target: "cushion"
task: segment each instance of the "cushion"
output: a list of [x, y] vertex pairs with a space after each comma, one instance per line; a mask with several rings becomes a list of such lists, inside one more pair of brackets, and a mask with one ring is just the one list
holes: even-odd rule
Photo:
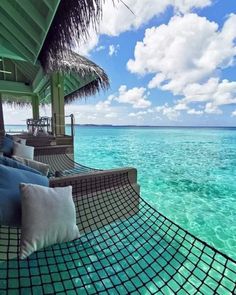
[[2, 151], [4, 155], [10, 157], [12, 155], [14, 146], [14, 141], [10, 138], [8, 136], [4, 136], [2, 143], [1, 149], [1, 153]]
[[79, 230], [76, 224], [76, 214], [75, 207], [72, 196], [72, 186], [51, 188], [30, 184], [21, 184], [22, 214], [21, 242], [20, 245], [20, 258], [23, 259], [32, 254], [33, 252], [48, 246], [58, 243], [67, 242], [80, 237]]
[[14, 142], [14, 144], [13, 155], [28, 159], [32, 159], [33, 161], [34, 153], [34, 147], [25, 145], [18, 143]]
[[29, 171], [37, 174], [41, 174], [40, 171], [37, 170], [22, 164], [18, 161], [14, 159], [2, 156], [0, 156], [0, 164], [14, 168], [16, 168]]
[[20, 183], [30, 183], [37, 184], [45, 186], [48, 186], [49, 182], [47, 177], [28, 171], [14, 168], [0, 164], [0, 225], [17, 226], [21, 226], [21, 202], [20, 191], [19, 187]]
[[21, 163], [38, 171], [43, 175], [48, 176], [48, 174], [50, 166], [44, 163], [33, 160], [27, 159], [20, 157], [12, 155], [14, 156], [12, 158]]
[[23, 139], [19, 137], [15, 137], [14, 136], [13, 141], [21, 144], [26, 145], [26, 139]]

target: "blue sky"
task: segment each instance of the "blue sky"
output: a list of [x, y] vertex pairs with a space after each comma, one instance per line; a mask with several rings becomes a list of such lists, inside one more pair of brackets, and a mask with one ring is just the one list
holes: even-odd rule
[[[78, 52], [87, 56], [106, 70], [111, 82], [111, 88], [106, 92], [72, 104], [66, 107], [66, 112], [75, 114], [77, 123], [154, 125], [160, 126], [165, 125], [181, 126], [185, 125], [224, 126], [236, 126], [236, 1], [232, 0], [125, 0], [134, 13], [133, 15], [121, 2], [114, 7], [109, 0], [104, 9], [103, 17], [98, 34], [91, 30], [90, 39], [76, 48]], [[26, 110], [13, 110], [20, 122], [30, 115], [30, 109]], [[12, 123], [9, 109], [5, 111], [9, 114], [5, 118], [6, 123]], [[49, 114], [49, 107], [40, 111], [42, 115]]]

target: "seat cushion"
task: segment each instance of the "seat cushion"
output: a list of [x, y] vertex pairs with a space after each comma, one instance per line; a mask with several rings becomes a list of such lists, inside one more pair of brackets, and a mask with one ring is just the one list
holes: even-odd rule
[[1, 151], [3, 154], [4, 155], [8, 157], [10, 157], [12, 155], [14, 146], [14, 141], [10, 138], [8, 136], [4, 136], [4, 137], [2, 142]]
[[76, 211], [72, 196], [72, 186], [64, 187], [48, 188], [37, 185], [27, 184], [21, 184], [22, 214], [21, 242], [20, 245], [20, 258], [23, 259], [40, 249], [54, 244], [66, 242], [76, 239], [80, 236], [78, 228], [76, 224]]
[[12, 158], [22, 164], [32, 168], [33, 169], [38, 171], [43, 175], [48, 176], [50, 166], [46, 164], [38, 161], [27, 159], [20, 157], [12, 155], [14, 156]]
[[21, 226], [21, 205], [20, 188], [19, 190], [20, 183], [31, 183], [40, 185], [48, 187], [49, 183], [48, 178], [44, 176], [24, 170], [20, 169], [14, 168], [0, 164], [0, 225], [17, 226]]
[[0, 156], [0, 164], [14, 168], [16, 168], [32, 172], [32, 173], [41, 174], [40, 171], [37, 170], [27, 166], [28, 165], [25, 165], [14, 159], [2, 156]]
[[18, 156], [24, 158], [33, 160], [34, 156], [34, 147], [25, 145], [20, 143], [14, 142], [13, 155]]

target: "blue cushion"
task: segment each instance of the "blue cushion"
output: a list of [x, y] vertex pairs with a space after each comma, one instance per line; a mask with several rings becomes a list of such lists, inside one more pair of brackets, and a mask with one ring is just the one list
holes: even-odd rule
[[37, 170], [29, 167], [13, 159], [6, 157], [0, 156], [0, 164], [14, 168], [16, 168], [29, 171], [34, 173], [42, 175], [41, 174], [38, 170]]
[[0, 225], [17, 226], [21, 226], [21, 200], [20, 191], [19, 187], [20, 183], [29, 183], [36, 184], [49, 187], [49, 182], [47, 177], [24, 170], [14, 168], [6, 166], [0, 164]]
[[1, 153], [2, 151], [4, 155], [9, 157], [11, 156], [13, 152], [14, 142], [13, 140], [6, 136], [4, 136], [2, 143], [1, 149]]
[[12, 140], [14, 140], [13, 136], [9, 134], [6, 134], [4, 135]]

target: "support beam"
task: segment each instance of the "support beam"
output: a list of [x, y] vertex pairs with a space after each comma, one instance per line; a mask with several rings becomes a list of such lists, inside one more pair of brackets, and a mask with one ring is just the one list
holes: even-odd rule
[[27, 84], [21, 82], [7, 81], [0, 80], [0, 92], [3, 93], [15, 94], [22, 95], [27, 95], [29, 96], [34, 95], [32, 91], [32, 89], [29, 85], [25, 85]]
[[2, 102], [2, 96], [0, 92], [0, 147], [1, 145], [1, 140], [4, 134], [5, 134], [4, 121], [3, 115]]
[[39, 120], [39, 97], [40, 96], [36, 95], [32, 97], [32, 107], [33, 119], [37, 120], [38, 118]]
[[64, 100], [64, 76], [59, 73], [53, 73], [51, 77], [51, 96], [53, 124], [53, 133], [56, 135], [65, 135], [65, 121]]

